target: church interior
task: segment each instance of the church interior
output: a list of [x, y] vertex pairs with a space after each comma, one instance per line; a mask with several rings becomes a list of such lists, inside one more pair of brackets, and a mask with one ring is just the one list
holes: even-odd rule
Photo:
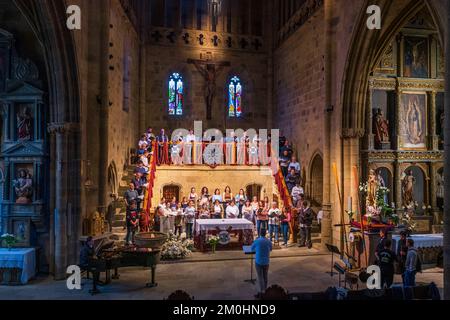
[[[117, 294], [143, 285], [149, 273], [133, 266], [150, 267], [160, 286], [133, 297], [160, 299], [179, 289], [204, 299], [252, 299], [257, 289], [243, 283], [252, 262], [244, 249], [260, 236], [264, 210], [268, 211], [268, 233], [273, 249], [268, 284], [279, 284], [290, 292], [320, 291], [336, 285], [338, 276], [330, 277], [330, 251], [337, 253], [335, 271], [364, 287], [360, 271], [377, 262], [380, 233], [398, 244], [403, 233], [414, 239], [425, 271], [417, 276], [418, 282], [437, 284], [443, 298], [450, 299], [450, 258], [448, 250], [449, 200], [443, 195], [449, 192], [448, 145], [443, 137], [449, 128], [446, 87], [449, 28], [447, 0], [354, 0], [283, 0], [0, 0], [0, 275], [0, 299], [28, 299], [44, 293], [54, 298], [88, 299], [92, 279], [76, 297], [60, 284], [71, 275], [67, 267], [80, 265], [80, 252], [91, 241], [97, 253], [103, 245], [108, 258], [120, 250], [121, 279], [110, 275], [118, 266], [103, 267], [110, 286], [98, 289], [111, 298], [129, 298]], [[8, 266], [6, 257], [16, 250], [31, 253], [32, 271]], [[193, 280], [183, 288], [183, 273], [199, 269], [215, 271], [200, 279], [202, 292]], [[369, 5], [380, 7], [381, 28], [368, 28]], [[233, 274], [221, 293], [211, 284], [222, 277], [223, 269]], [[134, 211], [146, 225], [131, 232]], [[308, 209], [314, 213], [310, 221], [304, 217]], [[247, 206], [252, 208], [250, 220], [245, 215]], [[394, 282], [403, 282], [400, 273], [396, 273]], [[196, 216], [190, 219], [191, 200]], [[173, 254], [186, 259], [178, 264]], [[303, 267], [312, 277], [300, 274]], [[139, 243], [148, 250], [141, 254]], [[33, 274], [23, 283], [26, 273]]]

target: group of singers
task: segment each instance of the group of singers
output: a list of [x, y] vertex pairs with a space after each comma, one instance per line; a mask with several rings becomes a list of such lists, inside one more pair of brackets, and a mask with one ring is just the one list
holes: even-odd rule
[[[185, 137], [177, 136], [174, 140], [170, 140], [164, 129], [161, 129], [160, 134], [155, 136], [151, 127], [144, 133], [138, 143], [138, 155], [142, 161], [142, 156], [157, 153], [157, 165], [186, 165], [199, 164], [218, 165], [222, 164], [231, 165], [267, 165], [270, 163], [271, 147], [271, 137], [269, 134], [267, 139], [260, 139], [257, 134], [251, 137], [245, 131], [241, 137], [236, 136], [233, 131], [229, 137], [218, 139], [212, 137], [209, 139], [202, 139], [196, 136], [192, 129]], [[214, 148], [208, 149], [208, 145], [217, 144]]]
[[223, 193], [217, 188], [211, 196], [206, 186], [202, 188], [200, 195], [197, 194], [194, 187], [191, 188], [189, 196], [177, 201], [176, 197], [169, 199], [162, 198], [156, 210], [155, 221], [155, 226], [161, 232], [167, 233], [172, 232], [179, 235], [185, 231], [187, 238], [192, 239], [195, 221], [198, 219], [236, 219], [241, 218], [246, 219], [251, 222], [256, 226], [256, 231], [259, 236], [262, 229], [269, 231], [270, 239], [278, 242], [280, 231], [283, 237], [283, 243], [286, 247], [289, 236], [289, 223], [291, 220], [290, 210], [280, 210], [276, 202], [270, 203], [269, 198], [265, 196], [264, 200], [258, 200], [257, 195], [250, 199], [242, 188], [234, 197], [229, 186], [227, 186]]

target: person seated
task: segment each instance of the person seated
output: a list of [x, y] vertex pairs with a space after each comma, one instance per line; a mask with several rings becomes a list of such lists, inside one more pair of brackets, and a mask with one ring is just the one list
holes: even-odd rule
[[297, 176], [300, 176], [301, 172], [301, 168], [300, 164], [297, 160], [295, 156], [292, 156], [290, 162], [288, 166], [288, 170], [294, 169]]
[[236, 204], [235, 200], [233, 199], [227, 207], [226, 210], [226, 215], [227, 219], [237, 219], [239, 215], [239, 209], [237, 205]]
[[302, 201], [301, 196], [304, 195], [304, 190], [300, 185], [298, 181], [297, 181], [296, 185], [292, 188], [291, 194], [293, 202], [294, 207], [296, 207], [298, 202], [298, 201]]
[[148, 141], [146, 135], [142, 135], [141, 138], [138, 143], [138, 155], [140, 155], [144, 154], [144, 151], [148, 149]]
[[285, 151], [287, 151], [287, 155], [289, 159], [291, 159], [293, 152], [293, 150], [288, 140], [286, 140], [284, 144], [281, 148], [280, 150], [281, 154], [284, 154]]
[[203, 220], [205, 219], [209, 219], [210, 217], [210, 212], [207, 204], [203, 204], [199, 212], [198, 218]]
[[82, 247], [80, 251], [80, 262], [79, 266], [81, 270], [87, 270], [91, 260], [94, 259], [95, 254], [94, 245], [94, 241], [92, 236], [89, 236], [86, 241]]
[[289, 158], [288, 151], [285, 150], [282, 154], [279, 160], [279, 163], [283, 176], [286, 177], [288, 173]]
[[291, 169], [287, 176], [285, 177], [286, 185], [289, 191], [289, 193], [291, 193], [294, 187], [294, 186], [298, 184], [298, 177], [296, 174], [294, 169]]
[[136, 167], [134, 172], [137, 173], [141, 173], [142, 175], [147, 174], [149, 170], [148, 168], [144, 166], [144, 164], [142, 160], [139, 160], [137, 164], [137, 167]]
[[219, 199], [217, 199], [214, 201], [213, 210], [211, 216], [212, 219], [223, 219], [224, 215], [224, 209], [222, 204], [220, 203]]

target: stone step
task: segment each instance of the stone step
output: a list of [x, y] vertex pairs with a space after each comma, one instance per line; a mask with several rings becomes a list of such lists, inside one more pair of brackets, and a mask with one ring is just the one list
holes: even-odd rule
[[118, 220], [116, 221], [112, 221], [111, 223], [111, 227], [114, 228], [123, 228], [124, 225], [125, 227], [125, 222], [124, 220], [120, 221]]
[[112, 227], [111, 230], [112, 228], [112, 233], [115, 234], [119, 234], [126, 233], [126, 230], [123, 229], [124, 226], [120, 226], [118, 227]]

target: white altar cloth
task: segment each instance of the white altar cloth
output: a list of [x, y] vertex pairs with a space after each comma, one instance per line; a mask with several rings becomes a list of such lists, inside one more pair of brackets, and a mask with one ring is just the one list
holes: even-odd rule
[[198, 234], [202, 231], [214, 230], [218, 227], [222, 231], [226, 230], [230, 227], [232, 227], [232, 230], [254, 230], [254, 226], [252, 222], [251, 222], [246, 219], [203, 219], [205, 220], [198, 219], [197, 221], [196, 219], [195, 230]]
[[36, 263], [35, 250], [34, 248], [18, 249], [14, 248], [10, 250], [1, 247], [0, 252], [0, 268], [18, 268], [22, 270], [21, 279], [21, 283], [24, 284], [28, 283], [29, 280], [35, 276], [36, 270]]
[[[413, 235], [409, 236], [414, 240], [414, 246], [417, 248], [421, 248], [442, 247], [443, 245], [443, 234], [416, 234], [418, 235]], [[397, 235], [393, 235], [392, 237], [394, 250], [397, 251], [397, 244], [401, 236]]]

